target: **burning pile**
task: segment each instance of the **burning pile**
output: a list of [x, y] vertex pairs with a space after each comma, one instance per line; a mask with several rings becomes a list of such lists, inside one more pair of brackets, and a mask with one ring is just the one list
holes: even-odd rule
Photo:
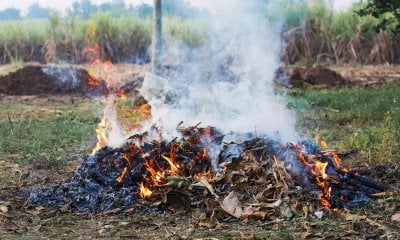
[[[124, 92], [117, 89], [117, 84], [111, 76], [111, 63], [99, 61], [98, 47], [91, 48], [86, 51], [91, 60], [91, 82], [95, 85], [101, 77], [106, 80], [108, 90], [107, 105], [97, 131], [98, 143], [91, 156], [85, 158], [73, 176], [65, 182], [49, 189], [32, 189], [29, 194], [29, 203], [54, 206], [66, 210], [95, 213], [146, 205], [162, 209], [179, 210], [198, 209], [211, 219], [223, 212], [241, 219], [271, 219], [281, 214], [302, 211], [301, 203], [297, 199], [305, 193], [321, 206], [332, 209], [347, 207], [356, 207], [373, 199], [374, 194], [384, 191], [383, 187], [372, 179], [342, 166], [340, 158], [333, 153], [320, 151], [318, 147], [308, 142], [301, 142], [297, 144], [284, 144], [270, 138], [278, 130], [282, 130], [284, 136], [294, 135], [294, 121], [273, 94], [267, 80], [269, 74], [265, 72], [265, 63], [275, 62], [273, 55], [259, 54], [263, 47], [256, 44], [266, 41], [251, 41], [259, 35], [247, 34], [248, 28], [257, 24], [241, 25], [249, 39], [233, 38], [251, 42], [251, 49], [244, 48], [241, 40], [238, 45], [230, 44], [233, 49], [219, 50], [214, 61], [200, 59], [204, 65], [192, 64], [176, 70], [170, 69], [170, 81], [162, 76], [156, 76], [151, 81], [145, 80], [141, 92], [150, 104], [144, 102], [134, 108], [116, 107], [119, 101], [125, 102]], [[169, 124], [175, 122], [176, 117], [188, 121], [200, 117], [209, 124], [219, 127], [183, 127], [179, 124], [174, 137], [164, 138], [167, 132], [155, 123], [147, 132], [124, 138], [126, 131], [120, 128], [118, 115], [136, 115], [135, 121], [127, 122], [129, 130], [150, 119], [150, 105], [156, 118]], [[226, 67], [215, 69], [213, 65], [232, 53], [237, 62], [245, 71], [236, 78], [226, 77], [229, 67], [234, 61], [227, 61]], [[257, 136], [253, 134], [225, 133], [232, 129], [241, 132], [253, 125], [270, 136]], [[101, 69], [103, 74], [97, 77], [92, 73], [97, 68]], [[213, 69], [214, 74], [200, 69]], [[249, 57], [256, 52], [256, 58]], [[122, 138], [123, 142], [114, 143]]]
[[204, 209], [208, 214], [218, 209], [238, 218], [247, 219], [268, 219], [278, 216], [283, 206], [292, 206], [291, 212], [300, 206], [296, 200], [302, 189], [306, 189], [327, 208], [357, 207], [371, 200], [375, 194], [385, 190], [382, 186], [368, 177], [341, 166], [340, 158], [333, 153], [320, 151], [317, 147], [307, 142], [284, 145], [267, 137], [256, 137], [251, 134], [223, 134], [213, 127], [202, 128], [197, 126], [186, 128], [178, 128], [181, 137], [168, 141], [161, 139], [161, 129], [154, 126], [147, 132], [131, 136], [123, 147], [115, 149], [104, 147], [91, 156], [85, 159], [72, 177], [64, 183], [49, 189], [31, 190], [29, 199], [31, 203], [55, 206], [64, 209], [96, 213], [118, 208], [123, 209], [133, 206], [138, 203], [155, 206], [173, 210]]

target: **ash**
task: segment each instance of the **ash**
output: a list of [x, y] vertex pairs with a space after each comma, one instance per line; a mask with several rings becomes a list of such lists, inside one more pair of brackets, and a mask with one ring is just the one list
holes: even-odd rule
[[[277, 159], [282, 160], [291, 177], [279, 181], [287, 181], [292, 177], [292, 182], [286, 182], [282, 185], [289, 186], [290, 192], [296, 193], [296, 189], [307, 189], [309, 193], [322, 193], [311, 170], [300, 162], [300, 154], [304, 154], [307, 161], [317, 158], [321, 161], [327, 163], [326, 171], [329, 176], [329, 183], [331, 187], [331, 192], [326, 200], [330, 202], [330, 208], [354, 208], [359, 207], [372, 200], [374, 193], [383, 192], [385, 188], [368, 176], [349, 170], [345, 171], [335, 166], [333, 158], [320, 151], [318, 147], [309, 142], [304, 142], [296, 144], [282, 144], [267, 137], [256, 138], [249, 134], [231, 134], [223, 135], [214, 128], [202, 128], [192, 127], [181, 131], [181, 139], [176, 138], [171, 141], [146, 141], [146, 134], [132, 136], [122, 148], [114, 148], [105, 147], [95, 154], [84, 159], [79, 167], [71, 178], [59, 185], [46, 189], [29, 189], [28, 203], [39, 205], [51, 206], [65, 210], [93, 213], [98, 213], [118, 208], [123, 209], [134, 206], [138, 201], [138, 186], [149, 173], [145, 163], [151, 160], [161, 169], [166, 170], [168, 166], [162, 156], [168, 155], [172, 148], [176, 149], [174, 157], [181, 168], [180, 175], [195, 183], [194, 175], [205, 170], [215, 173], [221, 170], [216, 166], [225, 165], [223, 174], [228, 177], [231, 172], [242, 169], [233, 169], [238, 166], [246, 166], [246, 156], [252, 155], [255, 162], [259, 162], [260, 169], [253, 169], [243, 173], [247, 175], [249, 185], [252, 190], [247, 190], [242, 193], [256, 195], [250, 191], [259, 191], [256, 186], [257, 179], [266, 172], [273, 171], [271, 162]], [[216, 191], [223, 195], [233, 190], [233, 183], [210, 181]], [[187, 197], [191, 203], [211, 196], [206, 196], [190, 189], [184, 189], [184, 192], [191, 192]], [[204, 153], [204, 149], [214, 149], [214, 157], [211, 153], [205, 160], [193, 161]], [[169, 187], [170, 192], [179, 191], [182, 186]], [[124, 168], [128, 170], [125, 175], [121, 178]], [[313, 194], [314, 199], [318, 200], [318, 194]], [[302, 153], [299, 153], [299, 145], [302, 145]], [[208, 140], [204, 141], [206, 131]], [[123, 179], [118, 183], [117, 178]], [[191, 207], [195, 207], [192, 203]]]
[[134, 205], [136, 201], [136, 186], [141, 180], [140, 175], [140, 171], [143, 165], [139, 165], [134, 168], [125, 176], [124, 181], [120, 184], [116, 182], [116, 178], [121, 174], [124, 164], [122, 149], [103, 148], [94, 155], [90, 156], [83, 161], [72, 177], [63, 183], [48, 189], [31, 189], [29, 195], [28, 202], [40, 205], [52, 206], [64, 209], [69, 209], [80, 212], [85, 212], [94, 213], [103, 212], [114, 208], [127, 207]]

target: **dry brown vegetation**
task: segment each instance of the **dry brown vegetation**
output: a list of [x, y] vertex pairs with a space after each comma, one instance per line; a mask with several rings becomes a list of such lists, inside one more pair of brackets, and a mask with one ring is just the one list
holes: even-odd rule
[[293, 64], [299, 62], [322, 64], [326, 63], [333, 64], [353, 63], [366, 64], [377, 64], [392, 63], [399, 57], [394, 55], [394, 48], [400, 48], [400, 45], [395, 45], [387, 31], [382, 30], [371, 39], [367, 39], [364, 35], [363, 25], [358, 25], [353, 37], [349, 38], [342, 35], [338, 35], [330, 39], [327, 32], [322, 29], [319, 24], [312, 24], [308, 23], [303, 27], [292, 29], [284, 33], [284, 40], [286, 44], [282, 51], [282, 60], [288, 64]]

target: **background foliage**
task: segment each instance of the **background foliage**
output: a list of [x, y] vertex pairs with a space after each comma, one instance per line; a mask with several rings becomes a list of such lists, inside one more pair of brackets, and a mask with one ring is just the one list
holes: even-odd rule
[[[151, 21], [152, 7], [146, 4], [136, 5], [127, 5], [121, 0], [117, 0], [96, 5], [87, 0], [81, 0], [73, 3], [64, 14], [41, 6], [35, 3], [29, 7], [27, 15], [22, 17], [19, 9], [7, 9], [0, 12], [0, 55], [0, 63], [23, 61], [56, 62], [61, 61], [80, 63], [85, 61], [82, 51], [94, 40], [100, 45], [101, 57], [117, 62], [126, 62], [143, 63], [149, 61], [148, 51], [151, 41]], [[366, 3], [356, 3], [349, 9], [342, 11], [334, 11], [329, 0], [287, 0], [272, 2], [268, 8], [265, 0], [259, 0], [261, 10], [266, 12], [265, 25], [282, 24], [282, 35], [284, 42], [281, 58], [287, 64], [335, 64], [350, 63], [373, 64], [400, 63], [399, 7], [397, 1], [370, 1]], [[191, 47], [199, 47], [207, 41], [207, 27], [198, 18], [211, 13], [194, 7], [182, 0], [163, 0], [165, 33], [174, 36]], [[89, 39], [90, 32], [94, 34], [93, 39]], [[64, 24], [54, 24], [60, 21]]]

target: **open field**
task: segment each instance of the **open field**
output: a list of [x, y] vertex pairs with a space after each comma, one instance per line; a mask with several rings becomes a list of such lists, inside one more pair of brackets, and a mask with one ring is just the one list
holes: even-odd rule
[[288, 216], [267, 222], [248, 221], [242, 222], [229, 217], [223, 222], [215, 224], [214, 228], [198, 225], [201, 218], [195, 211], [191, 213], [156, 212], [143, 209], [140, 202], [137, 208], [94, 215], [82, 214], [42, 207], [25, 205], [20, 193], [25, 188], [35, 186], [49, 186], [61, 182], [70, 176], [79, 164], [80, 159], [88, 155], [96, 142], [95, 129], [99, 120], [101, 105], [98, 99], [66, 96], [1, 96], [0, 115], [0, 216], [0, 239], [48, 239], [52, 238], [65, 239], [113, 239], [117, 238], [138, 239], [187, 239], [211, 237], [219, 239], [288, 239], [396, 239], [400, 238], [398, 224], [390, 220], [391, 216], [400, 211], [400, 98], [400, 84], [398, 81], [374, 88], [347, 87], [334, 89], [330, 88], [317, 90], [311, 88], [291, 89], [287, 97], [287, 105], [298, 113], [298, 130], [313, 139], [326, 141], [330, 149], [352, 152], [343, 160], [345, 166], [367, 166], [371, 169], [372, 175], [392, 188], [386, 195], [366, 206], [346, 213], [326, 212], [321, 220], [307, 212], [293, 216]]

